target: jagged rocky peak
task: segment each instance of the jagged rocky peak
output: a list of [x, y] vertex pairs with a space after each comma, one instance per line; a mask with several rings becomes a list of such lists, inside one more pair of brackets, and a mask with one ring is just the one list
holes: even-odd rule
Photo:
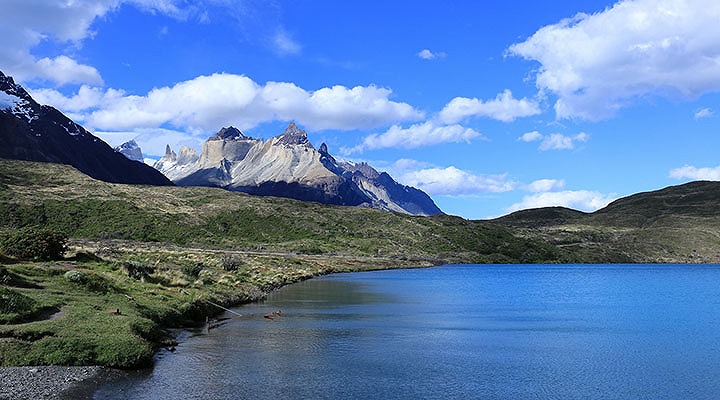
[[238, 129], [232, 126], [224, 127], [213, 136], [209, 140], [233, 140], [246, 139], [247, 137]]
[[20, 85], [15, 83], [11, 76], [7, 76], [0, 71], [0, 91], [6, 92], [8, 94], [16, 96], [26, 100], [30, 99], [30, 96], [26, 90]]
[[307, 133], [303, 130], [299, 129], [295, 123], [291, 122], [286, 129], [284, 133], [279, 136], [277, 143], [281, 144], [292, 145], [300, 145], [309, 144]]
[[177, 163], [181, 165], [189, 164], [198, 161], [199, 155], [196, 150], [187, 146], [183, 146], [179, 148], [179, 153], [176, 158]]
[[137, 161], [143, 162], [144, 158], [141, 149], [137, 143], [133, 139], [124, 143], [119, 146], [115, 147], [115, 151], [120, 153], [127, 157], [127, 158], [132, 160]]
[[176, 161], [177, 159], [177, 155], [171, 148], [169, 144], [166, 146], [165, 154], [163, 158], [165, 158], [171, 161]]
[[326, 143], [323, 142], [320, 147], [319, 151], [320, 153], [329, 154], [328, 151], [328, 149]]
[[347, 169], [354, 173], [358, 172], [368, 178], [373, 179], [378, 178], [381, 174], [371, 166], [365, 162], [361, 162], [356, 164], [352, 164]]

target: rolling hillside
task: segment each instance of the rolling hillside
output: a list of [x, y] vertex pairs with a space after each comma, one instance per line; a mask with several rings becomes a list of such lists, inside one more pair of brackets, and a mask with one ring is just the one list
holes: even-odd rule
[[698, 181], [654, 191], [640, 193], [622, 198], [593, 213], [586, 213], [558, 207], [524, 210], [493, 220], [499, 224], [526, 238], [540, 240], [559, 247], [582, 259], [595, 259], [601, 262], [697, 263], [720, 263], [720, 182]]
[[493, 263], [581, 261], [552, 246], [535, 240], [516, 237], [507, 229], [488, 222], [470, 221], [450, 216], [417, 217], [366, 208], [335, 206], [270, 197], [259, 197], [207, 187], [155, 187], [111, 184], [92, 179], [67, 166], [4, 160], [0, 160], [0, 229], [10, 230], [29, 225], [38, 225], [63, 231], [74, 239], [118, 239], [220, 249], [373, 256], [422, 260], [436, 264], [452, 262]]

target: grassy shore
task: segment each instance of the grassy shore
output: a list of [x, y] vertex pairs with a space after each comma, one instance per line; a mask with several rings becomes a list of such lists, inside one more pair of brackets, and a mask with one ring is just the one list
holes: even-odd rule
[[61, 261], [8, 263], [0, 267], [0, 329], [0, 366], [34, 365], [99, 365], [124, 368], [148, 366], [158, 346], [173, 346], [173, 338], [166, 333], [168, 328], [195, 326], [224, 311], [219, 306], [228, 307], [260, 299], [269, 291], [277, 287], [327, 273], [380, 269], [430, 266], [432, 262], [420, 260], [398, 260], [379, 257], [316, 255], [308, 255], [278, 252], [254, 252], [196, 249], [161, 244], [125, 241], [74, 241], [70, 258]]

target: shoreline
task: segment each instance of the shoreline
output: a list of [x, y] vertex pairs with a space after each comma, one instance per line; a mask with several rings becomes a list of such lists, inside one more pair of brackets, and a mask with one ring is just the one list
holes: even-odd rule
[[0, 367], [0, 400], [77, 400], [92, 399], [94, 393], [97, 386], [118, 376], [118, 370], [99, 366], [26, 366], [22, 367]]
[[[119, 378], [128, 371], [137, 371], [154, 367], [157, 355], [169, 346], [157, 342], [149, 366], [129, 369], [108, 367], [98, 365], [76, 366], [50, 365], [0, 367], [0, 400], [12, 399], [91, 399], [98, 388], [106, 382]], [[209, 302], [216, 311], [209, 314], [212, 318], [227, 312], [224, 307], [231, 308], [262, 301], [268, 294], [291, 284], [336, 273], [357, 272], [372, 270], [425, 268], [438, 265], [438, 259], [431, 263], [426, 260], [399, 260], [386, 258], [315, 255], [299, 255], [283, 254], [278, 256], [284, 260], [301, 259], [306, 263], [298, 268], [283, 268], [279, 274], [270, 274], [274, 271], [264, 271], [262, 275], [273, 278], [264, 281], [265, 285], [254, 286], [256, 291], [248, 290], [244, 296], [235, 296], [231, 293], [224, 293], [227, 297], [217, 300], [223, 307]], [[175, 341], [184, 336], [179, 332], [190, 330], [203, 323], [197, 319], [192, 324], [178, 327], [160, 326]], [[296, 271], [310, 264], [315, 268], [311, 270]], [[243, 254], [236, 250], [230, 254]], [[256, 256], [263, 256], [260, 251]]]

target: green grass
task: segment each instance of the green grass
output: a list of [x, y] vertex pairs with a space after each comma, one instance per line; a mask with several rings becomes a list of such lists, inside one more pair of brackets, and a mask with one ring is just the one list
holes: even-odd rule
[[[0, 365], [102, 365], [124, 368], [148, 366], [157, 347], [172, 344], [172, 339], [164, 329], [200, 325], [208, 317], [223, 312], [214, 303], [228, 307], [259, 299], [270, 289], [325, 273], [428, 265], [415, 262], [403, 264], [389, 259], [298, 255], [271, 255], [216, 252], [147, 246], [140, 243], [125, 243], [132, 247], [131, 251], [115, 248], [105, 250], [100, 259], [82, 252], [81, 261], [70, 259], [53, 262], [25, 262], [2, 266], [5, 285], [0, 286]], [[153, 266], [149, 273], [135, 278], [129, 276], [127, 264]], [[223, 267], [230, 256], [235, 261], [231, 271]], [[78, 271], [84, 279], [71, 278], [67, 271]], [[201, 267], [187, 274], [189, 265]]]
[[186, 246], [213, 248], [294, 252], [306, 254], [337, 254], [424, 259], [431, 259], [439, 262], [556, 262], [573, 258], [552, 245], [516, 235], [506, 227], [481, 221], [469, 221], [451, 216], [417, 217], [364, 208], [331, 206], [270, 197], [257, 197], [210, 188], [152, 187], [108, 184], [90, 179], [67, 166], [0, 160], [0, 186], [7, 188], [0, 197], [0, 229], [11, 230], [27, 226], [38, 226], [62, 231], [72, 238], [113, 239], [168, 243]]
[[209, 188], [153, 187], [111, 184], [93, 180], [68, 166], [0, 160], [0, 240], [27, 226], [60, 230], [69, 236], [73, 258], [51, 262], [20, 262], [0, 255], [0, 365], [26, 365], [49, 364], [72, 365], [95, 364], [127, 368], [147, 365], [158, 347], [173, 342], [165, 329], [199, 324], [222, 310], [211, 303], [228, 306], [256, 300], [274, 288], [326, 273], [376, 269], [418, 267], [449, 263], [693, 262], [720, 262], [720, 247], [719, 186], [705, 182], [636, 196], [617, 202], [601, 212], [587, 214], [560, 208], [532, 210], [493, 221], [472, 221], [450, 216], [417, 217], [354, 207], [340, 207], [269, 197], [256, 197]]

